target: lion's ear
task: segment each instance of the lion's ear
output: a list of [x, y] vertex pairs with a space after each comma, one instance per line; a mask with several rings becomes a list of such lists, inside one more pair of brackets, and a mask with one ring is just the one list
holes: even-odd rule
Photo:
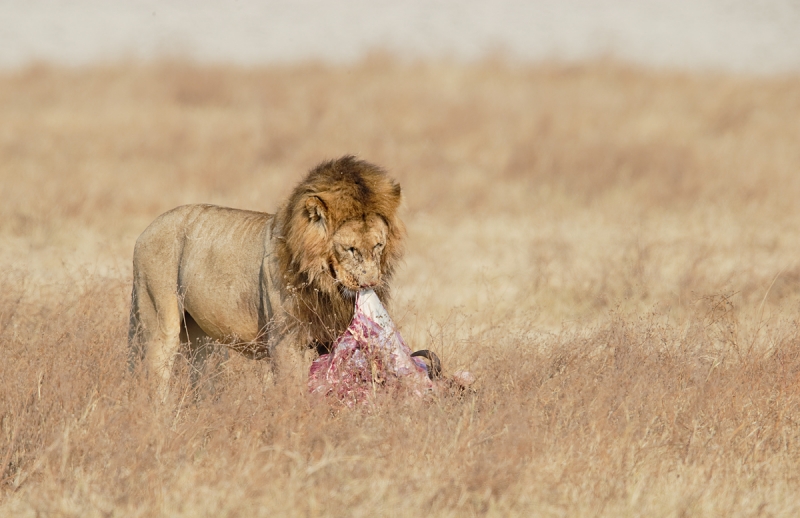
[[318, 196], [311, 196], [306, 199], [305, 206], [308, 217], [313, 222], [322, 222], [324, 225], [326, 218], [326, 207], [323, 201]]

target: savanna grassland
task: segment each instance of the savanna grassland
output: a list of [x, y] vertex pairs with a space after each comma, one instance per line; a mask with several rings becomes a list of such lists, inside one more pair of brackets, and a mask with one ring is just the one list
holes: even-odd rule
[[[0, 511], [11, 516], [798, 516], [800, 507], [800, 77], [750, 77], [643, 70], [606, 62], [525, 66], [490, 60], [475, 64], [407, 63], [379, 55], [349, 68], [311, 64], [250, 69], [169, 62], [66, 69], [38, 65], [0, 75]], [[272, 381], [268, 364], [220, 354], [214, 393], [195, 398], [180, 372], [175, 381], [178, 403], [164, 408], [150, 400], [144, 382], [125, 369], [132, 250], [136, 237], [154, 217], [179, 204], [199, 201], [273, 212], [309, 167], [348, 152], [385, 166], [404, 188], [403, 216], [408, 228], [406, 259], [396, 278], [392, 314], [411, 346], [439, 351], [446, 372], [467, 368], [478, 377], [475, 391], [425, 400], [382, 401], [368, 410], [333, 410], [309, 401], [301, 386]]]

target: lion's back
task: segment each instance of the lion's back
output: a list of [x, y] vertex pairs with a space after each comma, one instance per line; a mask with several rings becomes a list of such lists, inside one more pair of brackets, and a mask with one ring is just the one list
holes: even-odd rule
[[134, 265], [143, 261], [157, 260], [162, 267], [167, 265], [162, 261], [177, 262], [179, 258], [191, 259], [193, 250], [212, 249], [222, 252], [226, 251], [244, 253], [262, 250], [267, 227], [273, 216], [267, 213], [218, 206], [207, 204], [191, 204], [177, 207], [160, 215], [144, 230], [137, 240], [134, 249]]

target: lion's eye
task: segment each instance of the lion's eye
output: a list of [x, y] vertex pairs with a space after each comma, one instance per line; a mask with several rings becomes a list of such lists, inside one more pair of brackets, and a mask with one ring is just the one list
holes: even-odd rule
[[374, 250], [378, 251], [382, 249], [384, 245], [384, 243], [378, 243], [374, 246]]
[[356, 251], [357, 251], [355, 247], [349, 247], [348, 246], [347, 251], [354, 256], [356, 255]]

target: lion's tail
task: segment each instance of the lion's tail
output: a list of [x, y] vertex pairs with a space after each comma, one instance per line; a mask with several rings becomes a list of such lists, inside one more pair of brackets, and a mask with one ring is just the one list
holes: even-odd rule
[[128, 336], [128, 368], [132, 373], [136, 368], [144, 359], [146, 353], [142, 327], [139, 315], [139, 297], [137, 291], [136, 283], [134, 281], [132, 289], [130, 314]]

